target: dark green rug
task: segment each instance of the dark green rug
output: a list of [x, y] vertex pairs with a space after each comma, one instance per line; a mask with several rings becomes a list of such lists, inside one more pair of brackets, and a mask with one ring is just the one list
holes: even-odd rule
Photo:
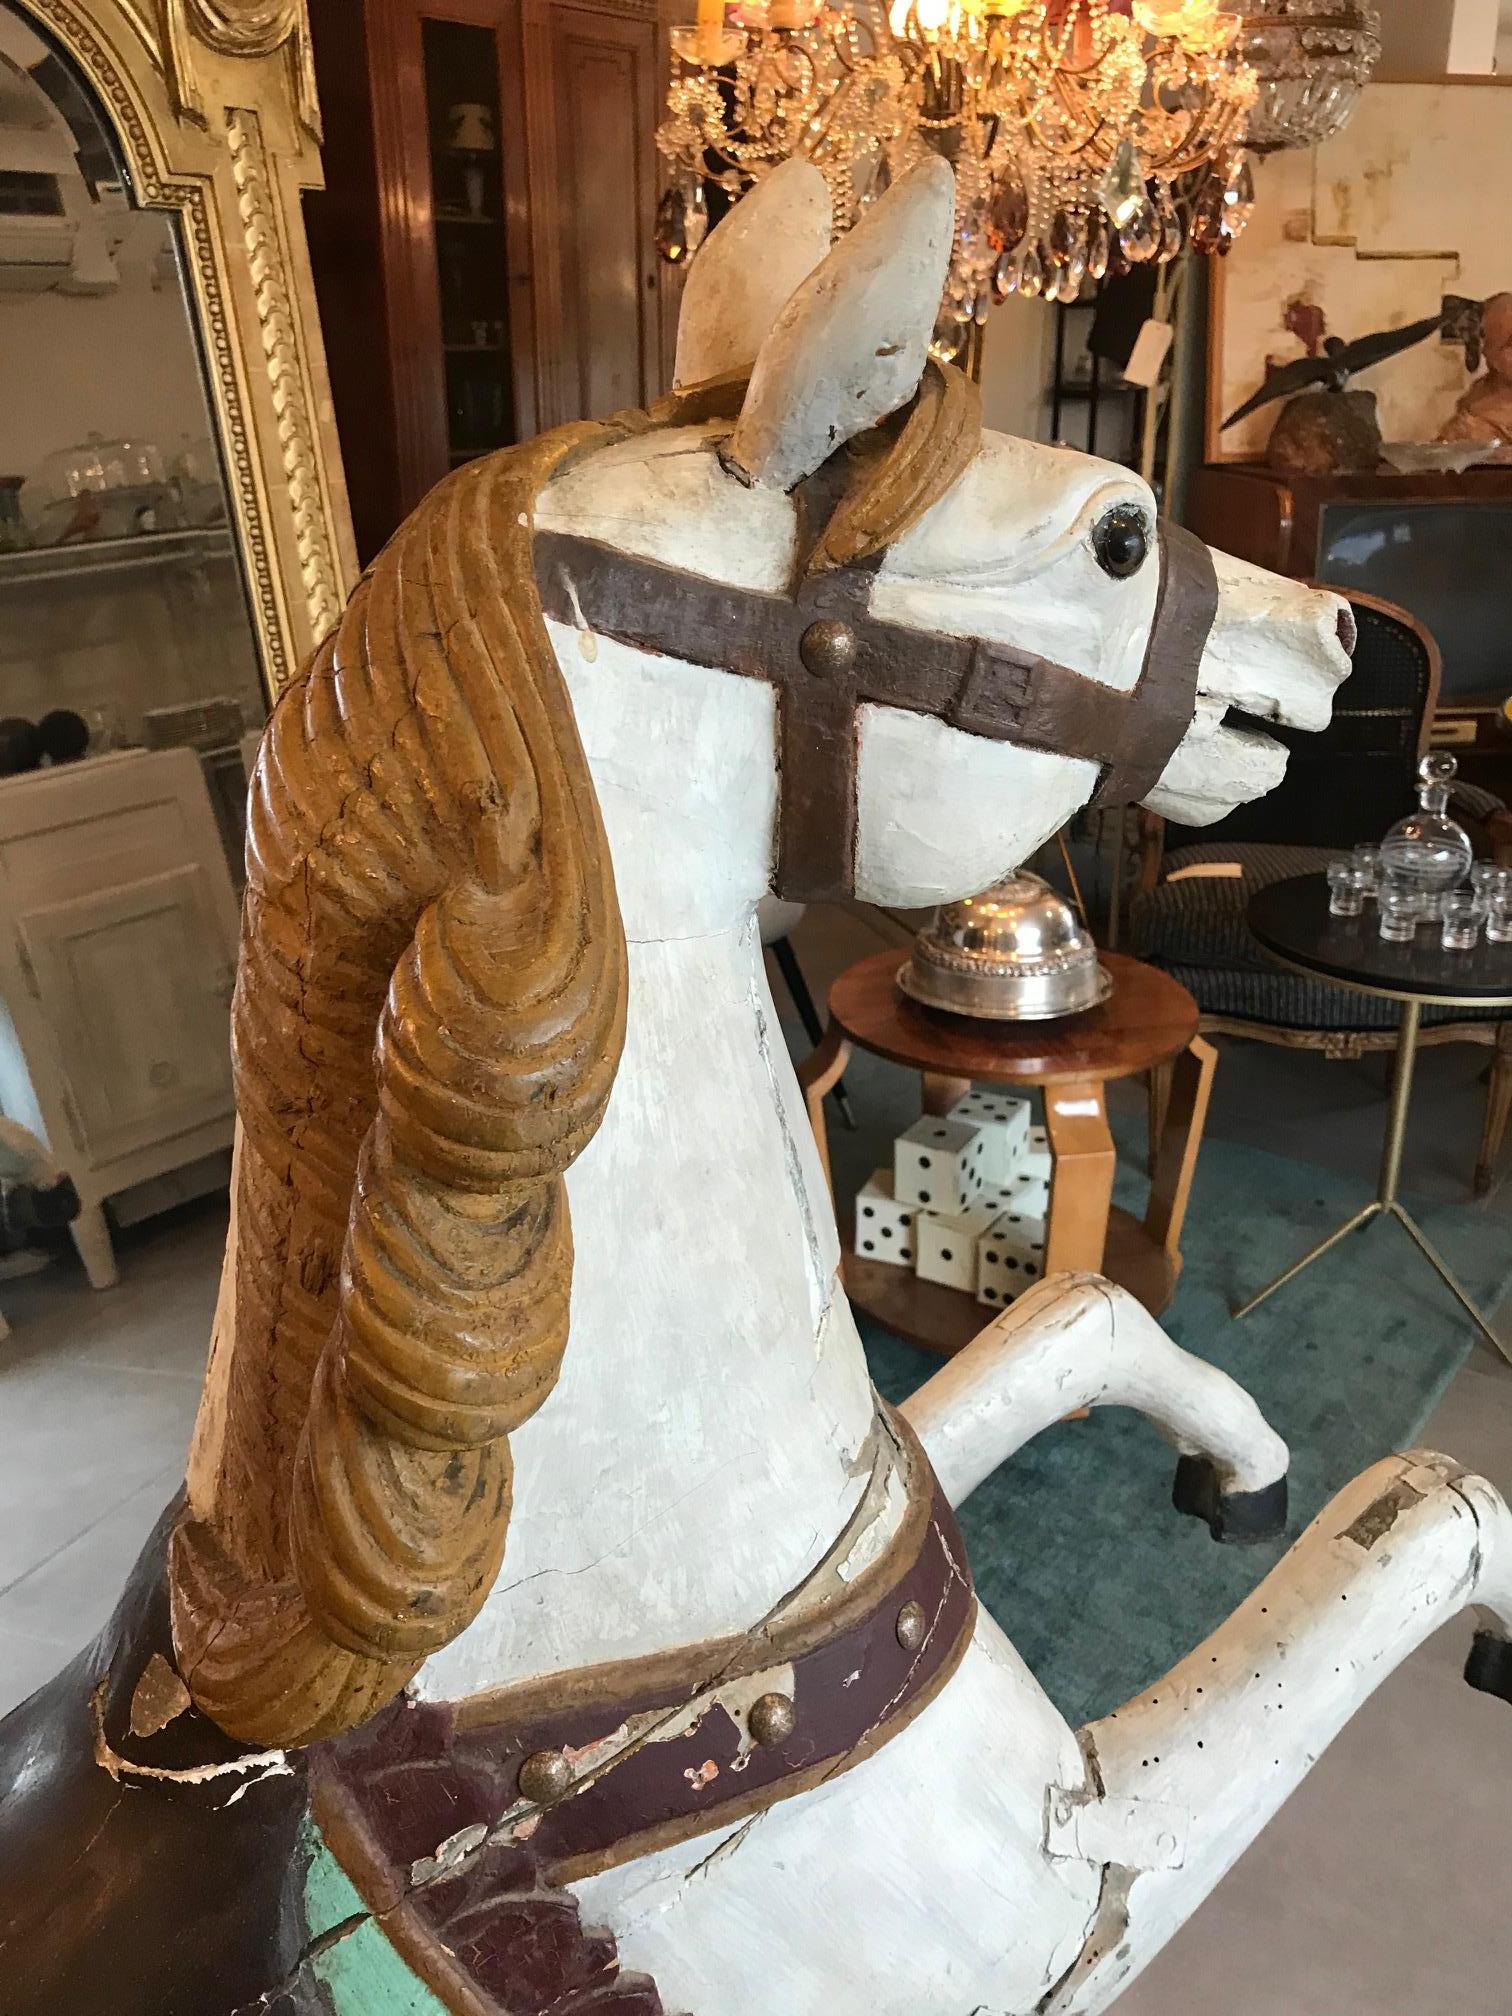
[[[1185, 1269], [1165, 1326], [1179, 1344], [1226, 1370], [1247, 1388], [1291, 1447], [1289, 1542], [1344, 1482], [1381, 1456], [1412, 1444], [1473, 1346], [1470, 1326], [1397, 1225], [1378, 1225], [1346, 1242], [1241, 1324], [1227, 1312], [1366, 1200], [1364, 1188], [1307, 1164], [1209, 1137], [1203, 1148], [1184, 1238]], [[1174, 1453], [1142, 1418], [1111, 1409], [1046, 1432], [977, 1490], [960, 1517], [981, 1596], [1064, 1714], [1075, 1724], [1115, 1707], [1155, 1679], [1221, 1621], [1275, 1563], [1287, 1543], [1244, 1549], [1221, 1547], [1169, 1505]], [[841, 1196], [889, 1159], [892, 1133], [917, 1115], [916, 1080], [860, 1056], [847, 1074], [863, 1133], [830, 1127]], [[1503, 1208], [1472, 1204], [1417, 1212], [1427, 1233], [1482, 1307], [1491, 1308], [1512, 1282], [1512, 1253]], [[862, 1324], [874, 1377], [885, 1396], [898, 1401], [931, 1374], [939, 1362], [871, 1324]], [[1142, 1210], [1144, 1132], [1133, 1118], [1115, 1124], [1121, 1148], [1117, 1201]]]

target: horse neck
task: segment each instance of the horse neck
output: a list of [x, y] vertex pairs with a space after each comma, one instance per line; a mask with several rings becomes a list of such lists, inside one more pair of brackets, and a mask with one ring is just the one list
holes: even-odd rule
[[[422, 1694], [454, 1699], [553, 1671], [662, 1651], [747, 1629], [820, 1563], [864, 1496], [879, 1448], [866, 1363], [839, 1279], [840, 1252], [830, 1200], [765, 978], [754, 908], [769, 882], [776, 814], [775, 695], [770, 687], [633, 651], [551, 624], [610, 842], [630, 957], [626, 1050], [602, 1127], [567, 1176], [575, 1245], [571, 1332], [560, 1382], [540, 1411], [513, 1434], [514, 1502], [503, 1572], [478, 1618], [418, 1676]], [[551, 488], [540, 521], [633, 545], [759, 586], [781, 586], [791, 565], [792, 512], [785, 500], [736, 501], [722, 528], [702, 489], [720, 476], [712, 457], [658, 444], [649, 472], [622, 457], [596, 486], [575, 475]]]
[[628, 1033], [623, 1063], [602, 1129], [567, 1179], [576, 1244], [570, 1340], [558, 1388], [513, 1438], [516, 1492], [503, 1573], [478, 1620], [423, 1670], [418, 1686], [429, 1697], [455, 1698], [552, 1671], [663, 1650], [747, 1629], [819, 1563], [857, 1505], [872, 1467], [873, 1401], [857, 1333], [841, 1288], [835, 1224], [800, 1096], [780, 1038], [752, 918], [687, 940], [631, 941]]

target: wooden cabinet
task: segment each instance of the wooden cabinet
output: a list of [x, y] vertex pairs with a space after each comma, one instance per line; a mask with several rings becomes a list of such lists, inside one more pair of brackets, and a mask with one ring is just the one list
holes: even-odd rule
[[5, 780], [0, 793], [0, 1109], [42, 1136], [74, 1179], [84, 1205], [75, 1238], [95, 1286], [115, 1278], [103, 1200], [229, 1148], [235, 1125], [229, 1050], [229, 1008], [237, 955], [238, 909], [202, 769], [192, 750], [118, 755]]
[[562, 422], [648, 402], [664, 387], [673, 333], [675, 277], [661, 268], [652, 242], [661, 168], [654, 143], [667, 61], [665, 32], [653, 11], [581, 0], [310, 0], [318, 78], [326, 122], [326, 190], [306, 200], [312, 257], [359, 546], [367, 559], [427, 490], [460, 461]]

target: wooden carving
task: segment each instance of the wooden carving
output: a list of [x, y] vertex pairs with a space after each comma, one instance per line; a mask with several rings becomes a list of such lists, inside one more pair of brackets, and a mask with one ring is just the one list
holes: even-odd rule
[[440, 486], [362, 581], [341, 625], [274, 711], [252, 790], [242, 961], [232, 1022], [239, 1119], [234, 1331], [211, 1375], [223, 1382], [171, 1557], [175, 1645], [195, 1702], [229, 1732], [257, 1743], [304, 1743], [367, 1718], [472, 1617], [498, 1574], [511, 1502], [508, 1434], [552, 1389], [566, 1337], [572, 1249], [562, 1174], [597, 1127], [618, 1064], [625, 1010], [624, 948], [604, 836], [560, 674], [530, 600], [529, 507], [546, 474], [609, 430], [586, 426], [470, 467]]
[[[948, 370], [930, 374], [908, 417], [824, 453], [842, 389], [899, 326], [890, 262], [914, 291], [920, 356], [938, 301], [918, 280], [935, 219], [889, 190], [901, 241], [801, 355], [779, 299], [743, 398], [746, 350], [655, 413], [561, 431], [450, 476], [387, 547], [271, 722], [256, 776], [234, 1044], [241, 1132], [227, 1264], [187, 1495], [168, 1507], [101, 1635], [0, 1728], [0, 1945], [18, 1955], [6, 2016], [443, 2008], [496, 2015], [959, 2016], [963, 2008], [1100, 2016], [1214, 1886], [1371, 1690], [1437, 1625], [1470, 1604], [1483, 1612], [1468, 1678], [1512, 1698], [1512, 1515], [1492, 1487], [1423, 1451], [1377, 1464], [1344, 1489], [1241, 1608], [1134, 1702], [1073, 1730], [980, 1604], [949, 1508], [1075, 1407], [1136, 1407], [1181, 1451], [1175, 1501], [1225, 1539], [1272, 1536], [1285, 1518], [1287, 1447], [1228, 1375], [1177, 1348], [1126, 1291], [1077, 1273], [1038, 1282], [893, 1413], [878, 1402], [842, 1282], [839, 1234], [764, 982], [757, 921], [797, 808], [870, 904], [937, 903], [981, 886], [1087, 803], [1113, 765], [1087, 724], [1159, 710], [1165, 759], [1142, 802], [1212, 819], [1275, 781], [1282, 752], [1226, 712], [1318, 728], [1348, 664], [1349, 615], [1329, 594], [1205, 554], [1202, 635], [1169, 616], [1186, 563], [1128, 470], [978, 430], [972, 396]], [[728, 457], [735, 411], [806, 486], [799, 497]], [[799, 792], [836, 749], [793, 728], [829, 718], [854, 747], [853, 791]], [[1152, 669], [1179, 658], [1184, 720]], [[896, 410], [887, 369], [867, 410]]]
[[287, 50], [301, 122], [317, 142], [322, 138], [306, 0], [166, 0], [165, 35], [169, 74], [181, 113], [205, 125], [209, 120], [196, 69], [195, 40], [221, 55], [257, 59]]
[[1459, 399], [1454, 414], [1440, 432], [1441, 441], [1472, 443], [1484, 446], [1486, 461], [1512, 462], [1512, 293], [1502, 292], [1490, 297], [1483, 305], [1479, 325], [1479, 345], [1487, 368]]

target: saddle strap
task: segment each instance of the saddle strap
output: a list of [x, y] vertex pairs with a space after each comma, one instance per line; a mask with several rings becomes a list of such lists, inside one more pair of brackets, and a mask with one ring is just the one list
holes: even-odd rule
[[[367, 1725], [311, 1753], [314, 1812], [342, 1863], [369, 1899], [424, 1888], [483, 1854], [526, 1857], [548, 1886], [571, 1881], [673, 1842], [724, 1827], [845, 1771], [889, 1741], [939, 1692], [965, 1652], [977, 1607], [966, 1555], [950, 1508], [906, 1425], [890, 1418], [877, 1424], [889, 1465], [864, 1510], [806, 1582], [772, 1614], [738, 1637], [555, 1676], [490, 1697], [454, 1705], [400, 1700]], [[872, 1559], [869, 1536], [902, 1482], [906, 1494], [900, 1520]]]

